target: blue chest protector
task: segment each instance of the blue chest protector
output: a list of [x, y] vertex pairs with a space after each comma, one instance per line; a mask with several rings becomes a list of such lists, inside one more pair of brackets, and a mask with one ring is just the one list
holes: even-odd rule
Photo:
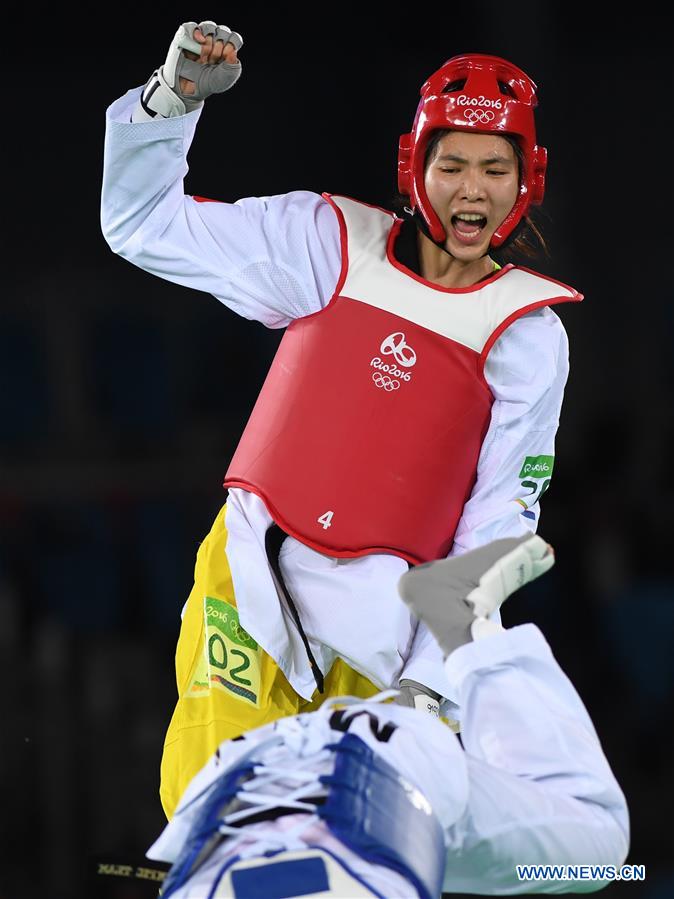
[[[441, 894], [445, 863], [445, 848], [442, 828], [427, 798], [354, 734], [346, 733], [339, 741], [326, 747], [335, 751], [334, 773], [320, 777], [328, 792], [324, 803], [317, 805], [316, 813], [341, 842], [367, 862], [393, 869], [412, 884], [421, 899], [437, 899]], [[320, 858], [284, 860], [282, 851], [264, 853], [270, 864], [237, 870], [239, 856], [229, 859], [218, 872], [213, 890], [228, 870], [237, 896], [270, 899], [314, 893], [330, 889], [329, 869]], [[212, 786], [180, 855], [172, 867], [161, 891], [161, 899], [167, 899], [179, 889], [222, 840], [218, 827], [229, 804], [252, 771], [253, 763], [247, 759], [224, 773]], [[347, 865], [331, 853], [325, 853], [353, 875]]]

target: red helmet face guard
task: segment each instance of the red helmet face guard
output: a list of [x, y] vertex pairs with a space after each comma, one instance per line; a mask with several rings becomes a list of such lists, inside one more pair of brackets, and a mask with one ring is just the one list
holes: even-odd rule
[[398, 188], [400, 193], [409, 196], [412, 209], [418, 208], [435, 242], [444, 243], [447, 236], [443, 225], [430, 203], [424, 187], [424, 166], [426, 149], [434, 131], [445, 129], [513, 136], [522, 150], [523, 166], [517, 199], [512, 209], [493, 234], [490, 243], [490, 249], [500, 246], [532, 206], [542, 204], [544, 193], [547, 150], [536, 145], [534, 109], [537, 105], [536, 85], [521, 69], [498, 57], [479, 54], [467, 54], [451, 58], [424, 83], [411, 133], [400, 136], [398, 166]]

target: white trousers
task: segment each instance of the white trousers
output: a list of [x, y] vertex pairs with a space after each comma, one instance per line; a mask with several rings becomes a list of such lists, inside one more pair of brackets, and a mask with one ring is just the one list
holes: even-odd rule
[[[446, 846], [444, 892], [471, 892], [496, 895], [593, 891], [604, 885], [599, 881], [519, 881], [515, 870], [518, 864], [623, 864], [629, 847], [629, 822], [625, 798], [612, 773], [586, 709], [572, 685], [555, 660], [545, 638], [534, 624], [525, 624], [460, 647], [445, 661], [447, 676], [457, 692], [463, 713], [461, 740], [442, 723], [422, 711], [374, 701], [358, 701], [349, 707], [350, 729], [427, 796], [444, 830]], [[176, 814], [147, 856], [172, 863], [182, 847], [201, 792], [226, 767], [273, 731], [273, 723], [250, 733], [244, 740], [222, 743], [217, 761], [209, 763], [190, 783]], [[339, 856], [358, 877], [388, 899], [417, 895], [402, 876], [386, 867], [370, 865], [338, 842], [321, 821], [301, 835], [305, 844], [323, 846]], [[208, 896], [232, 852], [224, 842], [176, 895], [184, 899]], [[330, 729], [331, 702], [309, 716], [313, 739], [324, 745], [342, 737]], [[290, 815], [249, 828], [249, 849], [264, 832], [292, 828], [302, 817]], [[370, 723], [373, 714], [381, 724], [392, 723], [396, 727], [389, 741], [378, 740]], [[367, 709], [371, 717], [353, 713]]]
[[468, 803], [464, 814], [447, 828], [448, 852], [444, 890], [504, 895], [528, 892], [577, 892], [600, 889], [601, 883], [538, 882], [522, 883], [517, 879], [515, 864], [623, 864], [629, 848], [629, 820], [625, 798], [609, 766], [588, 713], [574, 687], [558, 665], [544, 637], [534, 624], [526, 624], [456, 649], [444, 663], [451, 682], [456, 685], [462, 710], [462, 737], [467, 763]]

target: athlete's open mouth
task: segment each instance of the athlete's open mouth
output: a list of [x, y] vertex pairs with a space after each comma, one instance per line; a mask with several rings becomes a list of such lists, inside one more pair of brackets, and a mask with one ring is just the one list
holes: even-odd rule
[[483, 217], [473, 220], [464, 220], [455, 215], [456, 216], [452, 216], [451, 222], [455, 229], [461, 233], [468, 235], [474, 234], [483, 229], [487, 223], [487, 218]]
[[482, 241], [481, 233], [487, 223], [487, 218], [482, 216], [475, 218], [463, 219], [456, 215], [451, 218], [452, 232], [455, 240], [464, 245], [469, 246], [477, 244]]

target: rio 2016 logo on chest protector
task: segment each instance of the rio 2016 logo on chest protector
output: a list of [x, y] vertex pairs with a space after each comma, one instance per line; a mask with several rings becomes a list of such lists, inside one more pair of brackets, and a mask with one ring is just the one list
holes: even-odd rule
[[396, 362], [384, 362], [380, 355], [371, 359], [370, 366], [378, 370], [371, 376], [376, 386], [390, 392], [400, 389], [401, 382], [409, 382], [411, 378], [411, 371], [403, 372], [401, 368], [411, 368], [416, 362], [416, 353], [412, 347], [406, 343], [404, 332], [395, 332], [385, 337], [380, 346], [380, 352], [383, 356], [392, 355]]

